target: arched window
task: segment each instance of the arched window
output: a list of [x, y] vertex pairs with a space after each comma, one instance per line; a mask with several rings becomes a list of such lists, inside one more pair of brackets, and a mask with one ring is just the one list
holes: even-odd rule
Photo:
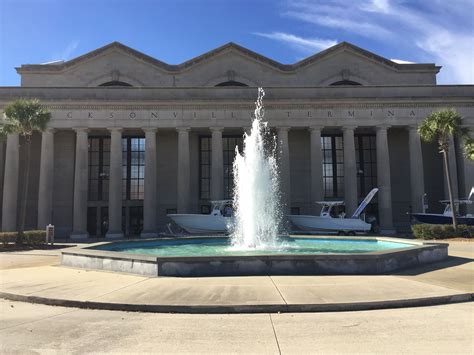
[[329, 85], [331, 86], [359, 86], [363, 84], [354, 81], [348, 80], [342, 80], [340, 81], [335, 82], [331, 84]]
[[227, 82], [223, 82], [216, 85], [214, 86], [247, 86], [249, 85], [240, 82], [234, 81], [225, 81]]
[[111, 81], [100, 84], [99, 86], [124, 86], [128, 87], [133, 86], [130, 84], [125, 82], [119, 81]]

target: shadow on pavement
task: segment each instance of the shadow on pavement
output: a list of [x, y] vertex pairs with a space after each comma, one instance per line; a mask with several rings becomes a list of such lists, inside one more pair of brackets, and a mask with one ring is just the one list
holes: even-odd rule
[[407, 275], [414, 276], [426, 273], [444, 269], [459, 266], [468, 263], [473, 262], [474, 260], [469, 258], [449, 256], [446, 260], [436, 263], [424, 265], [417, 267], [400, 271], [392, 274], [393, 275]]

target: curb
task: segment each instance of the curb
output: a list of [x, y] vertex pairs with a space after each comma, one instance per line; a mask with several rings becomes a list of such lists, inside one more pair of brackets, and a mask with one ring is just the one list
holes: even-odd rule
[[166, 313], [211, 314], [263, 313], [289, 313], [322, 312], [363, 311], [370, 310], [404, 308], [413, 307], [421, 307], [474, 301], [474, 293], [469, 293], [422, 298], [368, 302], [346, 303], [318, 304], [275, 304], [253, 305], [160, 305], [140, 304], [110, 303], [90, 301], [83, 301], [49, 298], [34, 296], [22, 295], [0, 292], [0, 298], [12, 301], [16, 301], [55, 306], [71, 307], [85, 309], [105, 310], [135, 312]]

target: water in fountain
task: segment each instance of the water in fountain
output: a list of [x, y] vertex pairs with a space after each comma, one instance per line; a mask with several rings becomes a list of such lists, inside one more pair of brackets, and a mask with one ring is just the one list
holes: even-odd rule
[[264, 90], [259, 87], [254, 118], [250, 134], [244, 134], [243, 154], [241, 155], [236, 147], [236, 156], [233, 167], [234, 179], [234, 199], [235, 223], [231, 236], [233, 248], [242, 249], [254, 249], [277, 248], [279, 244], [277, 237], [280, 231], [282, 216], [280, 207], [280, 198], [278, 170], [275, 154], [276, 146], [274, 136], [269, 144], [265, 145], [265, 136], [269, 136], [266, 122], [263, 122], [264, 110], [263, 104]]

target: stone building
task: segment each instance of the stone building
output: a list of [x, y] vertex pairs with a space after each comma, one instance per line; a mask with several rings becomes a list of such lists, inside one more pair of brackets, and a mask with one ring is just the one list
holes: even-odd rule
[[[258, 85], [265, 88], [265, 117], [279, 141], [281, 184], [288, 212], [295, 214], [318, 214], [314, 200], [345, 199], [347, 213], [352, 213], [358, 203], [373, 186], [380, 188], [377, 198], [366, 213], [376, 216], [382, 232], [403, 231], [409, 228], [408, 210], [421, 211], [423, 193], [428, 195], [430, 211], [440, 211], [439, 200], [446, 196], [441, 157], [435, 145], [422, 144], [416, 131], [417, 126], [431, 111], [453, 106], [464, 118], [464, 126], [474, 127], [474, 87], [466, 85], [436, 85], [436, 75], [441, 68], [433, 64], [410, 64], [394, 62], [345, 42], [293, 64], [282, 64], [235, 44], [230, 43], [178, 65], [167, 64], [119, 43], [115, 42], [69, 61], [23, 65], [16, 70], [21, 76], [21, 87], [0, 87], [0, 110], [9, 102], [19, 97], [38, 98], [53, 114], [48, 128], [43, 134], [34, 134], [32, 146], [31, 177], [29, 183], [27, 228], [43, 228], [49, 223], [55, 224], [57, 236], [81, 238], [92, 236], [153, 235], [169, 222], [166, 213], [209, 213], [210, 200], [229, 198], [232, 193], [232, 163], [236, 145], [242, 145], [242, 133], [250, 127]], [[1, 223], [3, 231], [16, 230], [24, 165], [22, 140], [16, 135], [10, 135], [0, 146], [0, 179]], [[452, 140], [451, 168], [455, 196], [466, 196], [474, 182], [474, 165], [463, 158], [459, 142]]]

